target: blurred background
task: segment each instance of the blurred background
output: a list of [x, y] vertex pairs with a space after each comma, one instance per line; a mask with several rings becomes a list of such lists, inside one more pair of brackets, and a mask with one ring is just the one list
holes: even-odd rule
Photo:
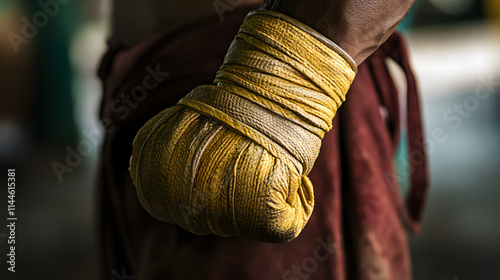
[[[17, 226], [16, 275], [6, 273], [7, 229], [0, 226], [0, 279], [96, 279], [98, 266], [94, 222], [96, 217], [94, 184], [98, 162], [99, 142], [90, 139], [100, 128], [98, 117], [101, 89], [96, 73], [100, 58], [106, 49], [106, 39], [110, 32], [111, 0], [0, 0], [0, 176], [2, 182], [7, 182], [7, 168], [16, 168], [16, 204]], [[500, 279], [500, 0], [419, 0], [400, 27], [407, 37], [414, 69], [420, 88], [430, 162], [432, 184], [422, 233], [410, 238], [415, 280]], [[0, 221], [6, 221], [7, 195], [0, 198]], [[396, 161], [404, 173], [405, 154], [403, 145]], [[48, 2], [56, 3], [57, 9], [44, 6]]]

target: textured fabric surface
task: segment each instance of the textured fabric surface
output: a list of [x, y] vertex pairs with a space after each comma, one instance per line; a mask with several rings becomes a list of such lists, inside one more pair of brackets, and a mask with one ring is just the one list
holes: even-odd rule
[[162, 221], [174, 223], [195, 234], [214, 234], [220, 236], [240, 236], [268, 242], [285, 242], [297, 237], [309, 219], [314, 205], [313, 185], [307, 177], [320, 151], [321, 140], [332, 127], [332, 120], [343, 101], [356, 72], [341, 55], [325, 45], [299, 27], [269, 13], [254, 12], [247, 17], [230, 47], [223, 63], [216, 75], [214, 85], [198, 86], [175, 106], [163, 111], [145, 124], [136, 137], [130, 166], [131, 176], [137, 190], [140, 202], [152, 216]]

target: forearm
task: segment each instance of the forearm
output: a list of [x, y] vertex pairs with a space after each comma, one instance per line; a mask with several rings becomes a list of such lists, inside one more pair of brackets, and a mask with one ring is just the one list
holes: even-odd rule
[[413, 0], [375, 0], [371, 1], [357, 0], [264, 0], [261, 9], [278, 11], [290, 16], [306, 24], [331, 40], [339, 46], [351, 56], [358, 65], [361, 63], [369, 56], [391, 35], [415, 1]]

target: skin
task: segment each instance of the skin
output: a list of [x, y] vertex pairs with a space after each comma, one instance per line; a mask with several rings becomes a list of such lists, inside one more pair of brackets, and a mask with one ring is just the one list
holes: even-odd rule
[[395, 30], [398, 25], [415, 2], [415, 0], [265, 0], [261, 7], [263, 9], [278, 11], [295, 18], [308, 25], [334, 42], [349, 54], [355, 60], [358, 65], [373, 53], [378, 47], [384, 43], [387, 39]]

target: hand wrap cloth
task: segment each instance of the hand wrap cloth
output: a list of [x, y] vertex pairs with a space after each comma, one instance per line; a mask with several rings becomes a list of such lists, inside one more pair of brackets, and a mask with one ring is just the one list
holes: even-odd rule
[[317, 158], [324, 134], [332, 128], [332, 121], [354, 78], [356, 69], [348, 56], [332, 43], [306, 26], [281, 14], [267, 11], [257, 11], [248, 15], [230, 47], [212, 85], [198, 86], [175, 106], [162, 111], [143, 126], [135, 138], [130, 170], [141, 204], [155, 218], [170, 223], [174, 223], [195, 234], [213, 234], [221, 236], [240, 236], [268, 242], [286, 242], [296, 237], [307, 223], [314, 206], [313, 186], [307, 176]]

